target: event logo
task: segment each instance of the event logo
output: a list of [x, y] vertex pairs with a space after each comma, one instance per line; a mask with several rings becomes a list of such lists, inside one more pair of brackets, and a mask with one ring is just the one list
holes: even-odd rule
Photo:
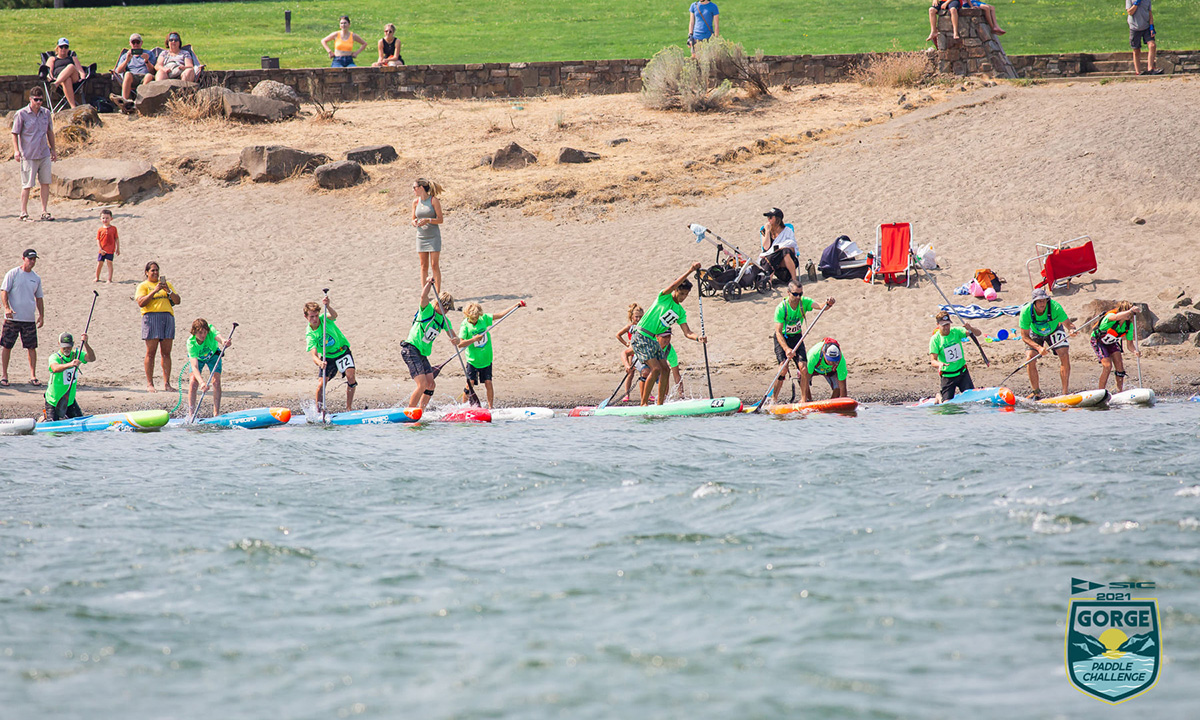
[[1154, 582], [1116, 582], [1105, 584], [1072, 578], [1071, 595], [1099, 590], [1093, 599], [1071, 598], [1065, 640], [1065, 659], [1068, 679], [1079, 691], [1111, 704], [1116, 704], [1137, 696], [1151, 689], [1158, 681], [1162, 656], [1159, 618], [1156, 598], [1132, 598], [1134, 590], [1154, 590]]

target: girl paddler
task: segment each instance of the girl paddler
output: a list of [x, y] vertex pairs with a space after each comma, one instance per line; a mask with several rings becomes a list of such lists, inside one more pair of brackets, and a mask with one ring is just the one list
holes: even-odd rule
[[1115, 308], [1107, 313], [1091, 335], [1091, 345], [1102, 367], [1098, 385], [1098, 389], [1105, 389], [1110, 371], [1114, 369], [1117, 391], [1122, 392], [1126, 374], [1123, 363], [1122, 338], [1131, 352], [1140, 358], [1140, 350], [1131, 335], [1136, 314], [1140, 312], [1141, 307], [1135, 307], [1128, 301], [1120, 301]]
[[458, 344], [458, 338], [453, 329], [452, 325], [440, 310], [454, 310], [453, 299], [448, 292], [443, 292], [439, 297], [440, 302], [430, 302], [430, 292], [434, 285], [435, 279], [430, 276], [422, 287], [419, 303], [419, 309], [414, 317], [407, 339], [401, 343], [401, 355], [417, 385], [409, 398], [409, 407], [425, 408], [434, 393], [435, 381], [432, 367], [428, 359], [432, 352], [432, 344], [442, 331], [446, 332], [454, 343]]
[[678, 324], [685, 337], [702, 343], [706, 343], [706, 338], [693, 333], [688, 326], [686, 312], [681, 304], [690, 292], [692, 285], [688, 278], [702, 266], [698, 261], [659, 294], [655, 302], [646, 312], [636, 327], [632, 340], [632, 344], [636, 357], [648, 366], [650, 373], [642, 388], [640, 405], [648, 405], [652, 386], [657, 381], [659, 385], [657, 404], [664, 404], [670, 379], [670, 369], [667, 358], [671, 344], [673, 324]]
[[[316, 392], [317, 411], [322, 414], [326, 412], [323, 400], [326, 384], [340, 373], [345, 378], [347, 386], [346, 411], [351, 410], [357, 384], [354, 361], [348, 341], [335, 322], [339, 315], [331, 305], [328, 295], [324, 295], [321, 306], [315, 302], [309, 302], [304, 305], [303, 313], [308, 323], [306, 335], [306, 348], [315, 364], [320, 370], [319, 380]], [[322, 304], [325, 310], [324, 317], [322, 313]]]

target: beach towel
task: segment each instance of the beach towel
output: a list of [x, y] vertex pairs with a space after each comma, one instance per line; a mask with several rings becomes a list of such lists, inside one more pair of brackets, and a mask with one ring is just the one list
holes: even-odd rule
[[1019, 305], [1009, 306], [997, 306], [985, 308], [977, 305], [940, 305], [938, 310], [956, 313], [965, 319], [995, 319], [1006, 315], [1011, 316], [1018, 316], [1023, 308]]

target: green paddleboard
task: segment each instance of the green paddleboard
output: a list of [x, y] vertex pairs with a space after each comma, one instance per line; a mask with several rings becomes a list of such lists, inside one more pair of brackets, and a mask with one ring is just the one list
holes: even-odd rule
[[597, 409], [591, 414], [598, 416], [691, 416], [733, 414], [739, 412], [742, 406], [741, 400], [736, 397], [725, 397], [710, 400], [706, 399], [689, 400], [666, 403], [662, 405], [605, 407]]

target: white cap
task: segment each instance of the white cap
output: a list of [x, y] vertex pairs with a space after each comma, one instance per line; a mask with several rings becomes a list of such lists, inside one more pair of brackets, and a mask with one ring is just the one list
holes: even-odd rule
[[141, 35], [137, 33], [132, 33], [129, 38], [130, 42], [135, 41], [135, 40], [140, 41], [143, 39]]

